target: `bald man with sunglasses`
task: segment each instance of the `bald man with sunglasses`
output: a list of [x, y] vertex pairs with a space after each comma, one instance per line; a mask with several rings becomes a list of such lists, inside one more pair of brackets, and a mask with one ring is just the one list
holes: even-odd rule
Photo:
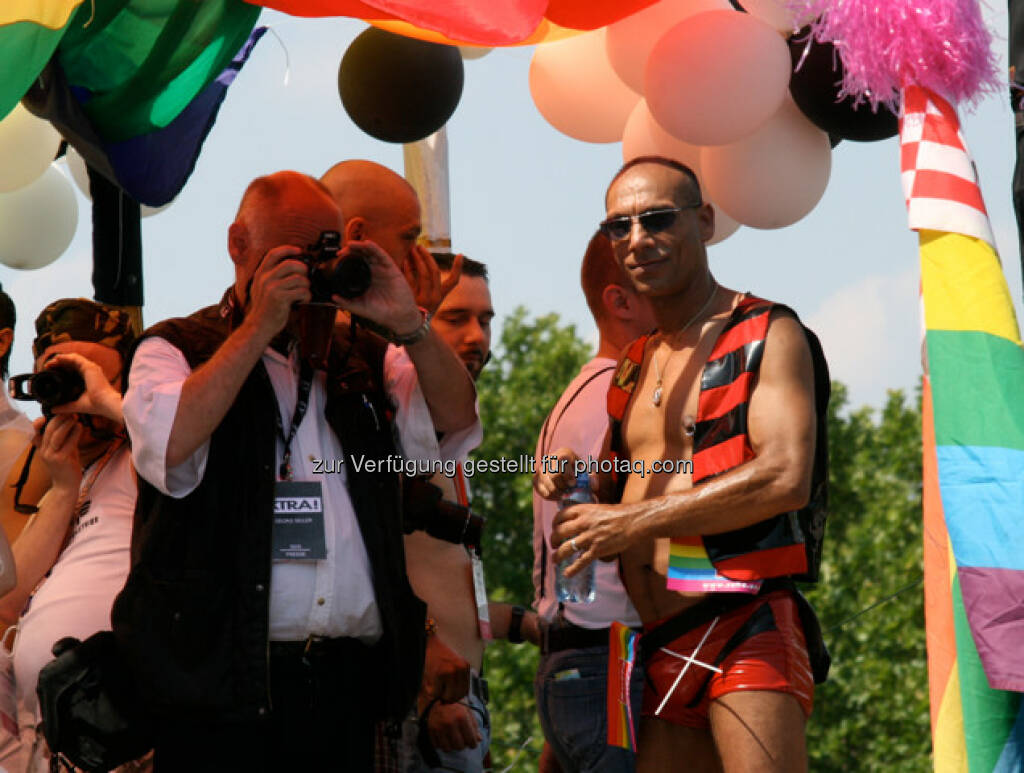
[[[637, 291], [651, 301], [658, 330], [628, 346], [613, 376], [608, 398], [611, 424], [603, 453], [614, 473], [595, 476], [601, 504], [572, 506], [557, 515], [552, 536], [556, 560], [576, 559], [567, 573], [573, 575], [595, 559], [618, 559], [626, 588], [644, 623], [641, 649], [647, 680], [638, 738], [637, 771], [669, 770], [685, 758], [693, 771], [777, 771], [791, 773], [806, 770], [804, 726], [811, 709], [813, 685], [828, 668], [814, 614], [795, 590], [793, 579], [815, 580], [824, 522], [825, 470], [824, 410], [828, 399], [827, 370], [816, 339], [786, 307], [720, 286], [711, 274], [705, 246], [714, 233], [714, 210], [703, 200], [695, 173], [675, 160], [647, 156], [627, 163], [614, 178], [606, 194], [607, 216], [601, 227]], [[581, 449], [562, 449], [555, 455], [566, 464], [538, 477], [539, 494], [553, 499], [572, 484]]]

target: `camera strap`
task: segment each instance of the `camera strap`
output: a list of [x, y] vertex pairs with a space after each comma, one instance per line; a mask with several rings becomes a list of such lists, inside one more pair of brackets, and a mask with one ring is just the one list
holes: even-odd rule
[[291, 452], [290, 447], [299, 426], [307, 410], [314, 372], [312, 366], [303, 359], [300, 365], [300, 371], [296, 405], [289, 432], [285, 435], [279, 409], [274, 411], [277, 431], [284, 447], [279, 472], [280, 480], [292, 481]]

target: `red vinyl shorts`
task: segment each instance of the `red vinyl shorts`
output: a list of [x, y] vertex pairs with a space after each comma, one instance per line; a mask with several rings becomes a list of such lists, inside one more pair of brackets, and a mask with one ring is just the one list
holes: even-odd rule
[[[747, 690], [782, 692], [795, 695], [807, 717], [811, 714], [814, 683], [797, 605], [792, 595], [785, 591], [777, 591], [752, 599], [750, 603], [727, 612], [715, 620], [698, 626], [654, 653], [645, 663], [646, 680], [642, 716], [657, 717], [679, 725], [704, 729], [709, 729], [708, 710], [710, 702], [728, 693]], [[719, 667], [723, 673], [716, 673], [692, 661], [659, 714], [655, 713], [687, 663], [683, 656]], [[665, 621], [644, 625], [648, 632]]]

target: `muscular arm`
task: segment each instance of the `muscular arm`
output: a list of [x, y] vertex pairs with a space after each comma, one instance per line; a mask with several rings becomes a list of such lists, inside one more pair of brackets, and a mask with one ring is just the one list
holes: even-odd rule
[[458, 431], [471, 425], [477, 419], [475, 408], [476, 391], [469, 373], [455, 353], [432, 329], [421, 341], [405, 347], [415, 368], [422, 392], [428, 406], [435, 429], [442, 433]]
[[722, 533], [747, 526], [805, 505], [809, 498], [815, 446], [814, 380], [811, 356], [800, 324], [787, 313], [773, 314], [757, 382], [752, 390], [748, 413], [748, 432], [755, 457], [750, 461], [695, 488], [639, 502], [613, 506], [581, 505], [564, 510], [557, 518], [553, 541], [560, 545], [555, 560], [565, 560], [573, 551], [565, 541], [575, 537], [585, 556], [573, 566], [576, 572], [595, 558], [615, 555], [635, 543], [655, 538]]

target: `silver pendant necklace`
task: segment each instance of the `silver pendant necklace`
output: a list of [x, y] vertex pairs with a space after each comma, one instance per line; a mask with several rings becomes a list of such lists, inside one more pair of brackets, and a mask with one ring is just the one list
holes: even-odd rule
[[[663, 393], [662, 382], [662, 376], [660, 367], [656, 353], [652, 353], [652, 359], [655, 371], [656, 378], [656, 382], [654, 390], [652, 394], [652, 403], [656, 408], [661, 405]], [[702, 306], [687, 322], [680, 330], [675, 333], [680, 335], [686, 331], [708, 308], [716, 293], [718, 288], [717, 282], [712, 279], [712, 289], [707, 299]], [[675, 352], [673, 352], [666, 361], [666, 369], [670, 361]]]

